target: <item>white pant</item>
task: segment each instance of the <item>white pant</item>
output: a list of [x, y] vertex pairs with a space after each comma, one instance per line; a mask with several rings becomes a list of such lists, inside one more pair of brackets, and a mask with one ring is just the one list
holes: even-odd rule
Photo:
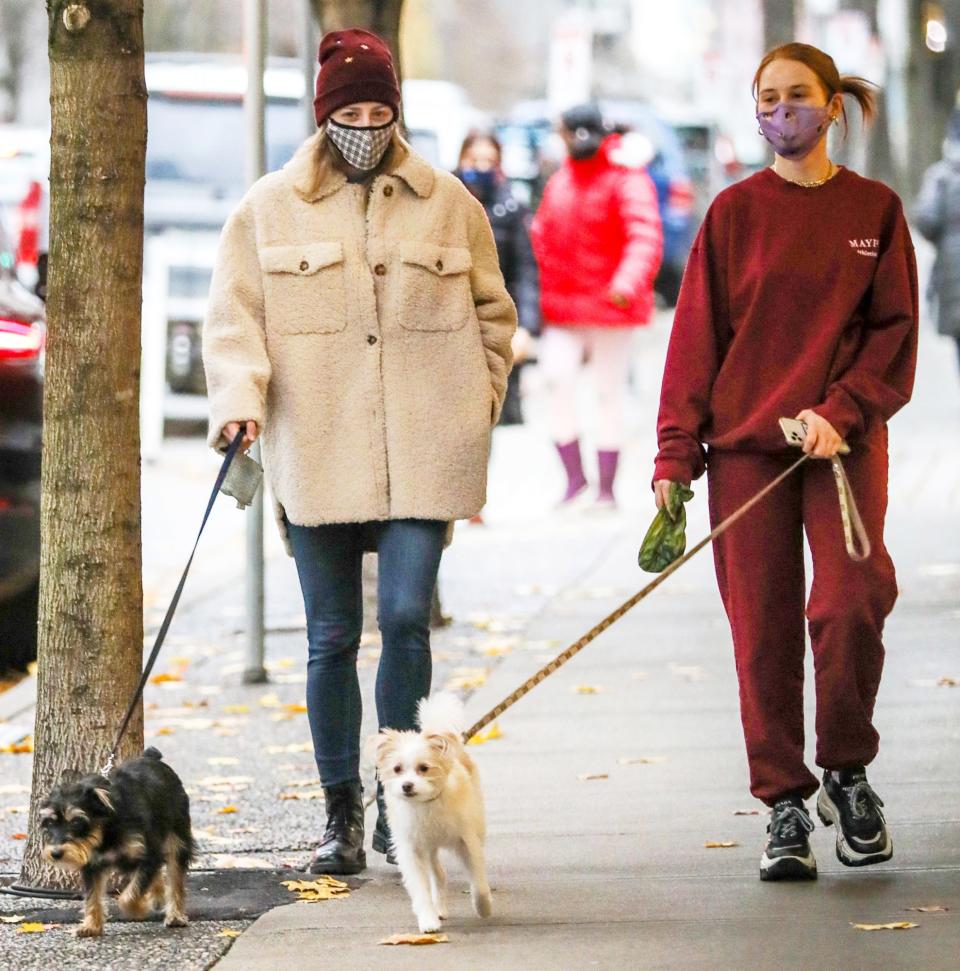
[[545, 381], [549, 406], [551, 435], [556, 443], [565, 444], [579, 437], [576, 403], [578, 379], [584, 364], [590, 362], [597, 397], [598, 426], [595, 438], [599, 450], [620, 450], [624, 439], [625, 411], [631, 347], [635, 329], [628, 327], [554, 326], [546, 325], [539, 343], [538, 356]]

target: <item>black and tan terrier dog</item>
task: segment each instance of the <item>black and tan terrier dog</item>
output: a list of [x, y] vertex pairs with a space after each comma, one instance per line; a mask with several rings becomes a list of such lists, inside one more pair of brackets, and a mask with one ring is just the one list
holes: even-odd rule
[[164, 763], [160, 752], [150, 747], [141, 756], [120, 764], [108, 776], [93, 774], [57, 785], [39, 810], [44, 845], [43, 856], [48, 862], [80, 873], [84, 891], [84, 919], [76, 933], [80, 938], [102, 935], [104, 919], [104, 896], [108, 877], [115, 870], [128, 877], [117, 901], [123, 914], [133, 919], [144, 919], [152, 906], [159, 909], [165, 905], [165, 925], [180, 928], [188, 923], [185, 908], [185, 876], [195, 851], [190, 822], [188, 797], [177, 774]]

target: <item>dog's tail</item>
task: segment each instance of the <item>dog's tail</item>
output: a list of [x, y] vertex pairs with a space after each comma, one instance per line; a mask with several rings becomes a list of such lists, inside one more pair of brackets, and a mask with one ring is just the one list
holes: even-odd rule
[[418, 705], [418, 723], [421, 730], [425, 733], [450, 733], [458, 736], [462, 734], [465, 720], [463, 704], [457, 696], [449, 692], [440, 692], [430, 697], [421, 699]]
[[162, 760], [163, 757], [161, 752], [154, 747], [149, 747], [143, 751], [143, 757], [148, 758], [159, 760]]

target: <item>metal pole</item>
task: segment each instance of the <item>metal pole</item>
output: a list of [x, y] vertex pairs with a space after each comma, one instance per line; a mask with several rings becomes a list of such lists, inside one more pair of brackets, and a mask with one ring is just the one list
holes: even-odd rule
[[[267, 40], [265, 0], [244, 0], [244, 35], [246, 55], [247, 86], [244, 104], [247, 137], [246, 150], [246, 181], [249, 186], [263, 175], [266, 167], [265, 150], [265, 101], [263, 80]], [[264, 612], [263, 489], [261, 485], [247, 516], [246, 547], [246, 608], [247, 614], [244, 683], [263, 683], [268, 679], [264, 663]], [[257, 442], [251, 450], [251, 456], [260, 461], [260, 446]]]
[[310, 0], [302, 0], [304, 16], [303, 34], [304, 44], [302, 55], [302, 63], [304, 79], [304, 110], [305, 138], [313, 135], [316, 130], [316, 123], [313, 105], [315, 72], [317, 61], [317, 36], [319, 32]]

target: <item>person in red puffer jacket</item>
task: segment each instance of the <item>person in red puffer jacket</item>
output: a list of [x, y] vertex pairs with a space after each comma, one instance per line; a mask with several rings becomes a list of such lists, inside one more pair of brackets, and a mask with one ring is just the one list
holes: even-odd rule
[[575, 401], [578, 374], [586, 359], [592, 363], [598, 398], [599, 427], [597, 433], [599, 476], [598, 507], [615, 508], [613, 487], [622, 444], [630, 346], [634, 328], [649, 323], [654, 307], [653, 285], [662, 257], [662, 234], [655, 186], [645, 170], [619, 165], [613, 158], [620, 136], [607, 134], [599, 109], [594, 105], [581, 105], [562, 114], [560, 131], [570, 155], [563, 166], [549, 179], [530, 234], [539, 266], [543, 331], [539, 353], [550, 401], [551, 431], [568, 479], [561, 505], [571, 504], [588, 488], [581, 457]]

